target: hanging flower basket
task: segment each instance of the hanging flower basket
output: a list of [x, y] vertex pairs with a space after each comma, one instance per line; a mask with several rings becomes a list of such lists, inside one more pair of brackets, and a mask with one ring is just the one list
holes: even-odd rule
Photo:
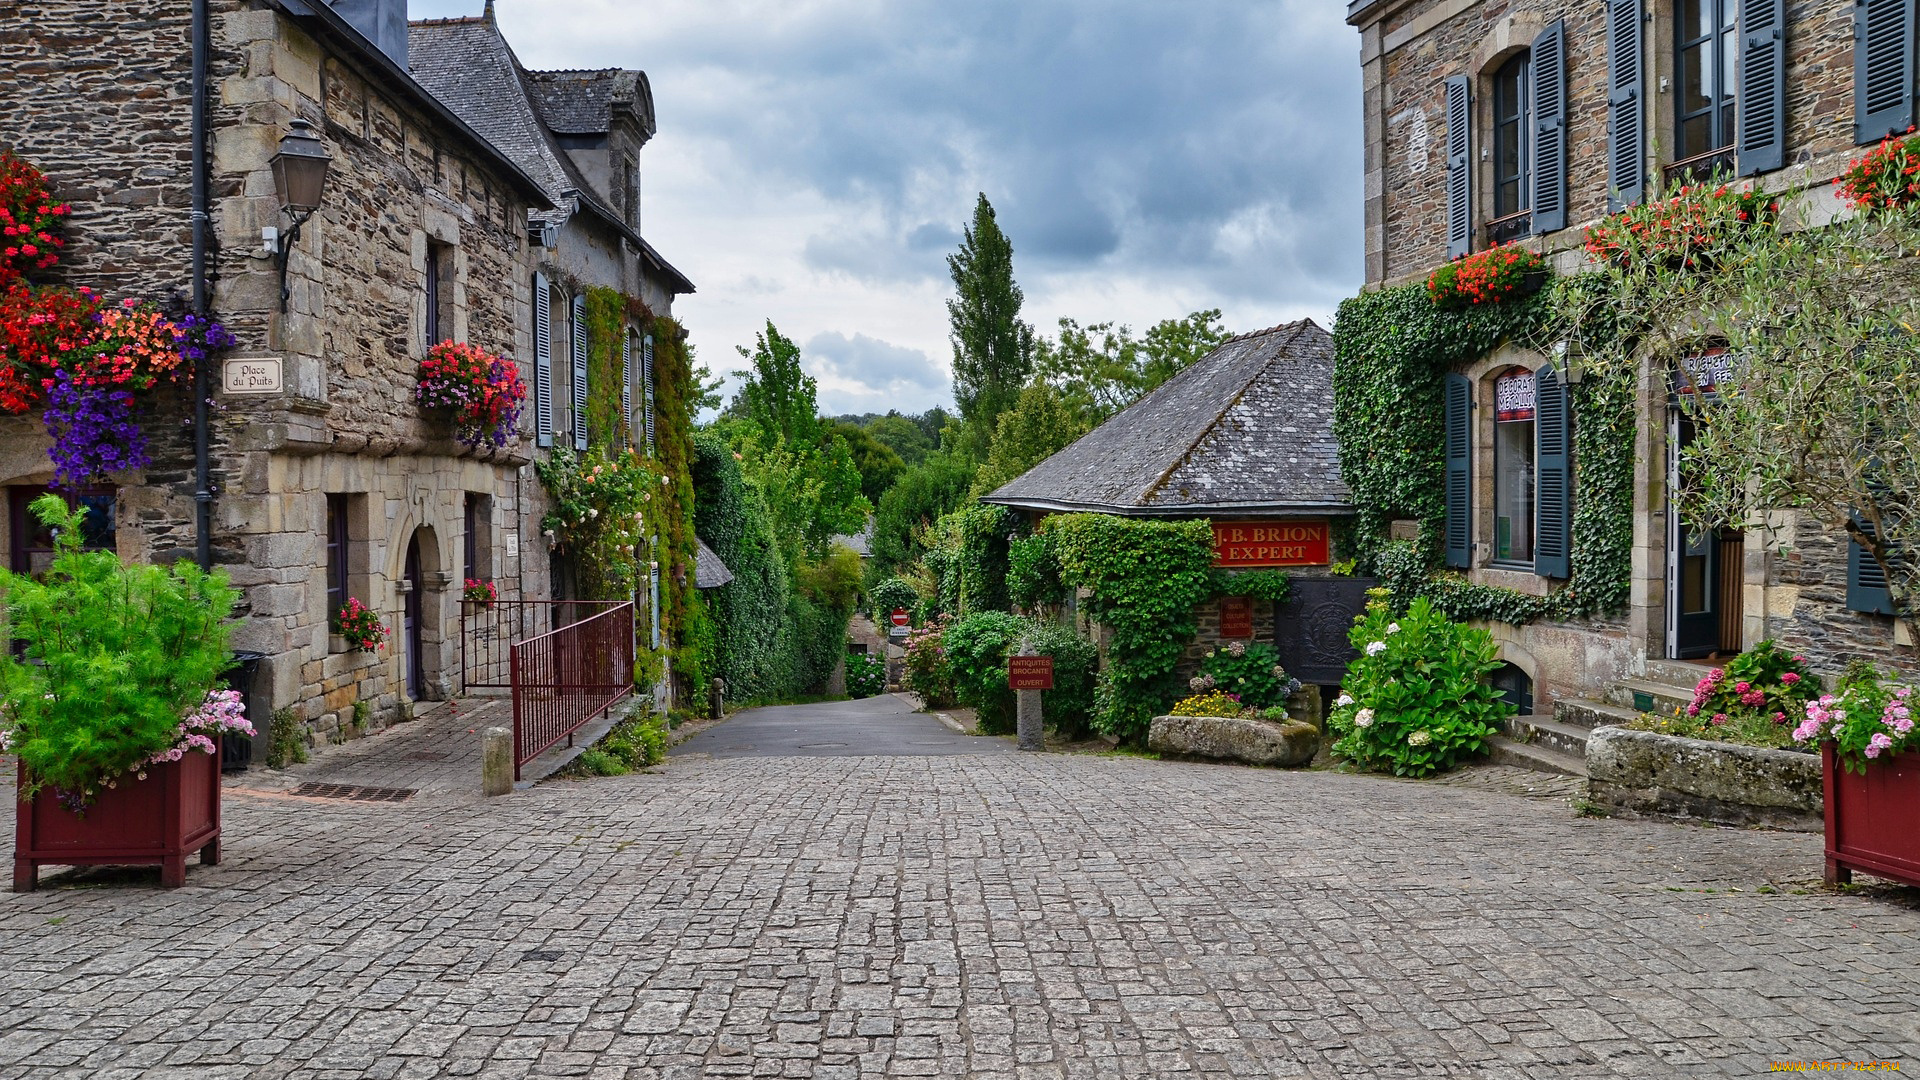
[[513, 436], [526, 391], [515, 363], [465, 343], [443, 342], [432, 347], [422, 362], [415, 397], [422, 410], [451, 421], [458, 439], [470, 447], [484, 442], [501, 447]]
[[1755, 229], [1771, 228], [1778, 222], [1779, 200], [1761, 191], [1737, 190], [1725, 184], [1681, 186], [1663, 197], [1650, 199], [1604, 219], [1586, 231], [1585, 251], [1593, 259], [1629, 269], [1637, 266], [1674, 271], [1705, 271], [1711, 269], [1726, 246]]
[[62, 221], [70, 214], [70, 207], [54, 198], [44, 174], [8, 152], [0, 151], [0, 282], [52, 267], [58, 260], [65, 241], [59, 234]]

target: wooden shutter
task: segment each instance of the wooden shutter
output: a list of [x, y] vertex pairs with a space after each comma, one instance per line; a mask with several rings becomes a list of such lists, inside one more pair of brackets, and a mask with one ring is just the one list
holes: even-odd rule
[[1447, 216], [1448, 258], [1455, 258], [1470, 253], [1473, 227], [1471, 204], [1472, 166], [1470, 154], [1470, 127], [1471, 123], [1469, 81], [1466, 76], [1452, 76], [1445, 80], [1447, 122]]
[[553, 446], [554, 428], [552, 370], [551, 294], [548, 280], [544, 274], [535, 273], [533, 289], [534, 362], [535, 372], [534, 384], [535, 407], [536, 445], [543, 448]]
[[1785, 75], [1785, 0], [1739, 0], [1740, 71], [1736, 115], [1737, 138], [1736, 155], [1739, 174], [1745, 176], [1782, 168], [1786, 130]]
[[1608, 94], [1608, 154], [1609, 210], [1614, 213], [1640, 201], [1644, 194], [1646, 150], [1643, 99], [1643, 0], [1607, 0], [1609, 73]]
[[[1893, 615], [1894, 611], [1885, 573], [1878, 561], [1871, 557], [1861, 545], [1849, 538], [1847, 575], [1846, 606], [1849, 610], [1867, 613]], [[1876, 535], [1872, 525], [1856, 516], [1854, 522], [1870, 538]]]
[[632, 384], [631, 356], [633, 335], [630, 328], [622, 332], [621, 347], [621, 412], [620, 445], [629, 447], [633, 440], [632, 423], [633, 419], [631, 389]]
[[1530, 53], [1534, 120], [1531, 180], [1532, 232], [1536, 234], [1563, 229], [1567, 222], [1567, 164], [1566, 39], [1564, 19], [1552, 24], [1534, 39]]
[[1904, 134], [1915, 122], [1915, 5], [1913, 0], [1855, 0], [1854, 82], [1856, 143], [1873, 143], [1886, 136]]
[[1572, 516], [1571, 417], [1570, 394], [1562, 375], [1549, 364], [1535, 372], [1536, 498], [1534, 553], [1535, 572], [1542, 576], [1563, 579], [1570, 577], [1571, 521]]
[[643, 339], [642, 356], [642, 399], [643, 427], [647, 453], [650, 457], [654, 452], [655, 431], [654, 416], [655, 395], [654, 360], [654, 338], [649, 334]]
[[1444, 381], [1445, 445], [1445, 553], [1447, 566], [1466, 568], [1472, 566], [1471, 515], [1472, 382], [1461, 374], [1448, 374]]
[[588, 350], [586, 316], [586, 297], [582, 294], [573, 297], [570, 336], [572, 358], [572, 398], [573, 416], [572, 425], [574, 450], [584, 452], [588, 447], [587, 403], [588, 399]]

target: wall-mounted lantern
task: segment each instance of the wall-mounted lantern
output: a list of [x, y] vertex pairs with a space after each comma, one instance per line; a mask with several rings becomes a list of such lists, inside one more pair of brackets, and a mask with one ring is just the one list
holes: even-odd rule
[[287, 311], [290, 292], [287, 282], [288, 263], [291, 249], [304, 223], [320, 207], [331, 158], [307, 121], [295, 118], [291, 123], [291, 130], [280, 139], [277, 152], [270, 162], [281, 210], [292, 222], [284, 234], [276, 227], [263, 228], [263, 243], [275, 259], [279, 277], [282, 312]]

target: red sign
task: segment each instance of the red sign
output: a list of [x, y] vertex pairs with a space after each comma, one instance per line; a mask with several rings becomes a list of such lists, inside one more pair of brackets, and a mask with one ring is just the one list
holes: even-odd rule
[[1224, 639], [1251, 639], [1253, 635], [1253, 605], [1250, 597], [1223, 597], [1220, 602], [1220, 637]]
[[1215, 566], [1239, 568], [1305, 565], [1324, 565], [1329, 563], [1329, 527], [1326, 521], [1284, 521], [1280, 522], [1213, 522]]
[[909, 626], [910, 618], [909, 614], [905, 609], [897, 608], [890, 614], [891, 621], [893, 626]]
[[1049, 690], [1054, 688], [1053, 658], [1044, 656], [1012, 656], [1008, 658], [1009, 668], [1009, 687], [1015, 690]]

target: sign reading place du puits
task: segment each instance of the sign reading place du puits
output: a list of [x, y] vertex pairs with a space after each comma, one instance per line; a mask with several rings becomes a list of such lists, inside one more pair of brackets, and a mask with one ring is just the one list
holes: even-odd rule
[[1216, 521], [1211, 524], [1214, 536], [1214, 565], [1227, 568], [1247, 568], [1329, 564], [1329, 524], [1325, 521], [1300, 521], [1224, 522]]
[[228, 394], [277, 393], [283, 389], [282, 359], [277, 358], [229, 358], [222, 362], [222, 390]]

